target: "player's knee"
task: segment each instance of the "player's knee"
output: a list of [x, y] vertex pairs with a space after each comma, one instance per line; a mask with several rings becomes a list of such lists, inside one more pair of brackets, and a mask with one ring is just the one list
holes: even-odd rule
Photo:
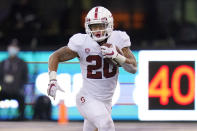
[[112, 119], [108, 118], [104, 117], [106, 118], [100, 119], [100, 120], [98, 124], [98, 127], [99, 131], [115, 131], [114, 123], [113, 123]]

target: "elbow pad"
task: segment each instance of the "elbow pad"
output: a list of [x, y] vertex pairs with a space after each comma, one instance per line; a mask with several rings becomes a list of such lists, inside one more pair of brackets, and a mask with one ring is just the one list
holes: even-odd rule
[[133, 74], [137, 72], [137, 67], [133, 66], [132, 64], [122, 63], [121, 66], [128, 72], [133, 73]]

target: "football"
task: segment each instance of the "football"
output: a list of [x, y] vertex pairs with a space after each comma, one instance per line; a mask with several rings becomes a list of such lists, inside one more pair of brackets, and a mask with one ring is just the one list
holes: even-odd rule
[[[118, 66], [120, 66], [120, 64], [115, 60], [109, 58], [105, 58], [106, 61], [111, 64]], [[107, 46], [105, 47], [111, 48], [112, 46], [112, 44], [107, 43], [103, 43], [105, 44], [102, 44], [102, 46]], [[116, 49], [119, 54], [123, 55], [122, 51], [120, 51], [120, 50], [116, 45]]]
[[[101, 45], [104, 46], [105, 46], [109, 48], [113, 46], [111, 45], [113, 44], [105, 43]], [[120, 50], [116, 45], [116, 49], [119, 54], [123, 55], [122, 51], [120, 51]]]

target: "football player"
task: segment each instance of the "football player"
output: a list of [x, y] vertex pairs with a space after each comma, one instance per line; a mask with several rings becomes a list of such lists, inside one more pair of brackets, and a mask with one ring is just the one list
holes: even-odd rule
[[[113, 18], [111, 13], [108, 9], [98, 6], [91, 9], [88, 13], [85, 19], [85, 26], [86, 34], [79, 33], [72, 36], [69, 41], [67, 46], [65, 46], [59, 49], [52, 54], [49, 59], [49, 76], [50, 82], [47, 91], [49, 96], [51, 96], [55, 99], [57, 89], [58, 90], [63, 91], [59, 86], [56, 78], [56, 74], [59, 62], [66, 61], [78, 57], [80, 62], [80, 66], [82, 74], [83, 80], [83, 85], [76, 97], [76, 101], [77, 107], [80, 113], [84, 118], [84, 124], [83, 131], [93, 131], [97, 129], [100, 131], [115, 131], [114, 124], [111, 115], [111, 107], [112, 97], [114, 93], [117, 82], [118, 75], [119, 71], [118, 66], [107, 61], [106, 59], [110, 59], [116, 61], [120, 65], [128, 72], [132, 73], [136, 73], [137, 69], [137, 65], [136, 60], [130, 49], [131, 44], [130, 39], [126, 32], [113, 30]], [[117, 48], [121, 50], [122, 53], [117, 52]], [[112, 46], [103, 46], [107, 43]]]

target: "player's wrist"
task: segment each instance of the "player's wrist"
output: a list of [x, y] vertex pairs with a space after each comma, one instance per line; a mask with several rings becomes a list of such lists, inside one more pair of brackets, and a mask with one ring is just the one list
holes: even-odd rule
[[116, 57], [114, 59], [121, 64], [125, 63], [126, 61], [126, 57], [125, 57], [118, 53]]
[[50, 71], [49, 74], [49, 81], [56, 81], [57, 74], [56, 71]]

